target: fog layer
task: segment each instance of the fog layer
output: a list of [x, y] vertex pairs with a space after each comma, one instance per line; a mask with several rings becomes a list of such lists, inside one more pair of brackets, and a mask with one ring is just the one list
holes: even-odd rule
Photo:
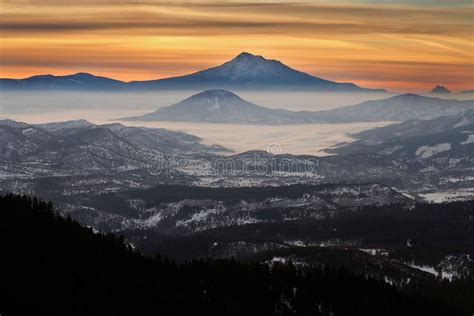
[[[81, 92], [0, 92], [0, 118], [6, 118], [29, 123], [40, 123], [78, 119], [86, 119], [97, 124], [112, 123], [115, 118], [139, 115], [173, 104], [199, 91], [159, 91], [155, 92], [116, 93], [102, 92], [85, 93]], [[351, 140], [348, 134], [388, 124], [387, 122], [344, 124], [325, 124], [270, 126], [258, 126], [164, 122], [121, 122], [121, 124], [154, 127], [159, 127], [186, 132], [201, 137], [206, 144], [219, 144], [238, 152], [256, 149], [265, 151], [270, 144], [277, 144], [283, 153], [323, 155], [322, 150], [338, 143]], [[321, 110], [356, 104], [366, 100], [381, 99], [393, 96], [386, 93], [331, 93], [309, 92], [267, 92], [235, 91], [239, 96], [253, 103], [271, 108], [282, 108], [290, 110]]]

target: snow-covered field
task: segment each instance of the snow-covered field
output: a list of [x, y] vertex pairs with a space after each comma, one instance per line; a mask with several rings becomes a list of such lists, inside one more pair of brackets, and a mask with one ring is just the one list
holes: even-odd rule
[[422, 197], [428, 202], [437, 203], [445, 202], [450, 201], [461, 200], [474, 199], [474, 188], [468, 188], [466, 189], [458, 189], [442, 191], [429, 193], [419, 194]]

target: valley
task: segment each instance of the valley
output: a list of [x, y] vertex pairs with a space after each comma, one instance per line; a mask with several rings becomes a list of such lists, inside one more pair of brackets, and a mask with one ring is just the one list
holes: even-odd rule
[[[444, 278], [464, 278], [472, 275], [471, 209], [471, 202], [454, 202], [450, 204], [427, 204], [435, 195], [438, 202], [472, 199], [472, 170], [473, 144], [469, 135], [474, 128], [472, 110], [458, 114], [427, 120], [411, 120], [353, 134], [354, 142], [343, 142], [327, 150], [332, 156], [291, 155], [278, 152], [250, 151], [235, 154], [224, 146], [203, 144], [202, 139], [189, 134], [161, 129], [127, 126], [117, 123], [98, 125], [82, 120], [33, 125], [9, 120], [0, 121], [0, 128], [4, 146], [0, 152], [3, 161], [1, 191], [36, 195], [55, 202], [65, 216], [70, 217], [98, 231], [123, 235], [130, 244], [141, 252], [151, 255], [157, 251], [175, 260], [186, 260], [197, 257], [229, 258], [238, 257], [247, 260], [291, 260], [304, 265], [317, 260], [330, 260], [327, 264], [336, 265], [346, 260], [361, 260], [361, 269], [374, 277], [401, 284], [411, 279], [440, 274]], [[434, 237], [431, 229], [442, 225]], [[459, 219], [445, 212], [459, 212]], [[382, 273], [372, 265], [383, 265]], [[325, 259], [313, 259], [320, 252]], [[385, 236], [382, 227], [391, 233]]]

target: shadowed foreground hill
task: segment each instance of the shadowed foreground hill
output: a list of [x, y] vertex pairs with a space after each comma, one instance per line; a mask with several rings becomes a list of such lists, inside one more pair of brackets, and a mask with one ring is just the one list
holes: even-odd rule
[[[290, 264], [282, 265], [245, 264], [234, 261], [197, 261], [179, 265], [158, 258], [148, 258], [136, 253], [119, 238], [109, 235], [98, 234], [69, 219], [64, 219], [53, 212], [51, 204], [22, 196], [7, 195], [0, 198], [0, 247], [3, 268], [0, 272], [0, 314], [5, 315], [226, 315], [446, 315], [456, 315], [455, 309], [415, 294], [408, 296], [387, 284], [365, 277], [353, 275], [346, 271], [327, 268], [308, 267], [303, 273]], [[440, 286], [432, 292], [448, 291], [449, 285]]]

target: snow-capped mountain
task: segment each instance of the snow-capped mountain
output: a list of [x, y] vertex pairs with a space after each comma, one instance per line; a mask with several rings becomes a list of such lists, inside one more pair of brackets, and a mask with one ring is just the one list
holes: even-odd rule
[[138, 117], [125, 118], [128, 120], [151, 121], [173, 121], [196, 122], [231, 123], [246, 124], [291, 124], [311, 122], [311, 117], [306, 116], [303, 112], [295, 112], [278, 109], [271, 109], [256, 105], [241, 98], [232, 92], [224, 90], [209, 90], [196, 94], [176, 104], [166, 107], [161, 108], [154, 112]]
[[379, 89], [368, 89], [362, 88], [352, 83], [339, 83], [319, 78], [291, 68], [276, 60], [271, 60], [244, 52], [222, 65], [183, 76], [147, 81], [134, 81], [127, 83], [116, 80], [84, 73], [80, 73], [64, 76], [40, 75], [22, 79], [0, 79], [0, 90], [7, 90], [21, 89], [26, 90], [117, 90], [130, 89], [134, 90], [165, 89], [171, 89], [175, 90], [184, 89], [202, 90], [209, 89], [289, 89], [328, 91], [375, 91], [380, 92], [385, 90]]
[[213, 89], [217, 88], [224, 89], [305, 89], [329, 91], [370, 91], [370, 89], [363, 89], [351, 83], [339, 83], [319, 78], [291, 68], [277, 60], [273, 60], [245, 52], [243, 52], [231, 60], [219, 66], [211, 68], [188, 75], [177, 77], [158, 80], [135, 82], [130, 82], [134, 87], [143, 89], [154, 88], [182, 88], [205, 89]]

